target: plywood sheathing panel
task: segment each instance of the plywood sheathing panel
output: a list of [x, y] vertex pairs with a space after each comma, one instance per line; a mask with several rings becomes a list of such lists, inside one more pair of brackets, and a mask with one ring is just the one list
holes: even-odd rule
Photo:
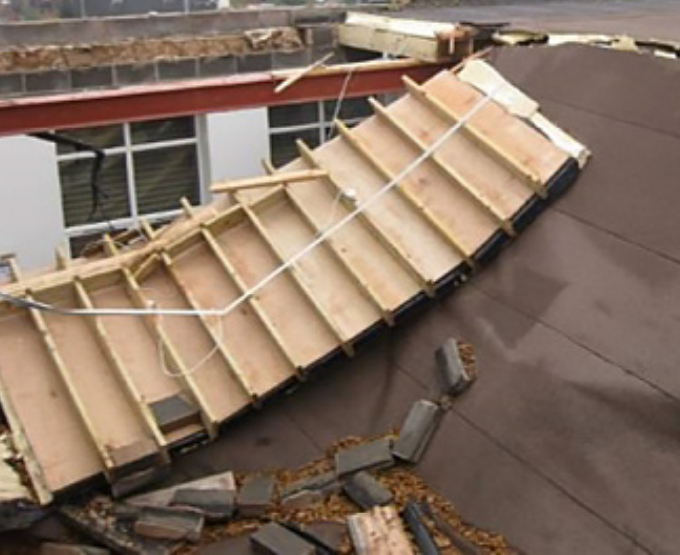
[[[279, 170], [269, 167], [271, 186], [246, 190], [196, 210], [183, 201], [184, 216], [158, 233], [145, 226], [146, 241], [125, 248], [105, 240], [103, 259], [62, 264], [54, 273], [28, 277], [2, 287], [3, 292], [66, 308], [155, 309], [193, 311], [183, 316], [160, 315], [70, 316], [34, 309], [0, 305], [0, 383], [22, 426], [48, 489], [56, 493], [103, 471], [113, 480], [121, 468], [144, 459], [165, 460], [167, 446], [205, 432], [213, 438], [219, 426], [342, 349], [351, 356], [359, 339], [381, 324], [393, 325], [402, 308], [423, 294], [434, 295], [442, 281], [475, 268], [479, 256], [504, 235], [515, 235], [512, 221], [548, 193], [549, 181], [575, 175], [563, 171], [570, 158], [531, 126], [491, 101], [467, 122], [460, 119], [481, 100], [481, 93], [444, 71], [422, 87], [408, 82], [409, 95], [385, 108], [373, 102], [377, 115], [351, 130], [338, 121], [339, 136], [314, 151], [299, 141], [300, 159]], [[196, 419], [163, 434], [148, 405], [179, 395], [197, 408]], [[426, 151], [455, 125], [458, 130], [434, 155]], [[286, 181], [286, 174], [315, 169], [309, 179]], [[327, 232], [359, 208], [355, 218], [328, 236]], [[369, 200], [389, 183], [395, 185], [377, 201]], [[404, 170], [424, 156], [407, 175]]]

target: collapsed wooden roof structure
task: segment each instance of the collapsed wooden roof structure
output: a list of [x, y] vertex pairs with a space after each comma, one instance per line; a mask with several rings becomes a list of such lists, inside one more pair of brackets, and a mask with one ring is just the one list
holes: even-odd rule
[[539, 113], [538, 106], [483, 62], [473, 60], [459, 72], [443, 71], [422, 86], [406, 79], [407, 95], [385, 108], [374, 101], [375, 115], [351, 130], [337, 121], [338, 137], [315, 150], [299, 142], [300, 158], [266, 177], [214, 186], [216, 191], [230, 191], [206, 208], [185, 207], [185, 216], [162, 230], [145, 229], [145, 242], [128, 247], [108, 238], [104, 256], [95, 260], [61, 261], [56, 271], [25, 277], [12, 259], [14, 282], [0, 288], [0, 398], [27, 481], [39, 502], [48, 503], [55, 495], [102, 474], [121, 491], [140, 482], [168, 463], [170, 448], [217, 435], [220, 425], [338, 353], [352, 354], [357, 343], [382, 325], [393, 325], [408, 308], [441, 290], [461, 283], [531, 221], [547, 201], [575, 180], [588, 152]]

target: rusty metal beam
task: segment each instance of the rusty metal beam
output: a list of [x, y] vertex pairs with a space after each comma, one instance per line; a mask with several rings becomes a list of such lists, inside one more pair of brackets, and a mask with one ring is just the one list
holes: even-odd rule
[[366, 96], [398, 91], [403, 88], [402, 76], [406, 75], [415, 82], [425, 81], [446, 66], [439, 64], [426, 64], [410, 60], [396, 60], [334, 66], [306, 75], [285, 91], [277, 94], [274, 88], [288, 77], [290, 72], [279, 72], [236, 75], [221, 78], [128, 87], [112, 90], [92, 91], [0, 101], [0, 136], [22, 134], [52, 129], [62, 129], [102, 125], [123, 122], [149, 120], [213, 112], [281, 105], [338, 98], [347, 80], [346, 97]]

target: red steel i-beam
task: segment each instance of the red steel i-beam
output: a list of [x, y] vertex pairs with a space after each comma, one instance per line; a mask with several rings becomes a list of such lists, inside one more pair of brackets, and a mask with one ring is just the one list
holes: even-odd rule
[[14, 135], [47, 130], [86, 127], [115, 123], [166, 118], [212, 112], [280, 105], [338, 98], [345, 87], [345, 97], [367, 96], [402, 90], [402, 76], [406, 75], [418, 82], [425, 81], [446, 66], [439, 64], [424, 64], [412, 61], [387, 62], [334, 66], [305, 76], [278, 95], [273, 89], [287, 77], [283, 72], [236, 75], [222, 78], [128, 87], [110, 90], [92, 91], [0, 101], [0, 135]]

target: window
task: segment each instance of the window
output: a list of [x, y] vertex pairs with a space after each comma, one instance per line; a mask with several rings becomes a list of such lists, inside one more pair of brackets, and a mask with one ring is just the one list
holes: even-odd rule
[[70, 146], [58, 145], [57, 151], [64, 217], [72, 257], [78, 256], [88, 243], [105, 233], [135, 227], [142, 215], [152, 222], [165, 222], [179, 213], [179, 198], [186, 197], [193, 205], [202, 202], [195, 119], [191, 117], [141, 122], [84, 129], [59, 131], [63, 135], [80, 140], [102, 149], [107, 153], [98, 177], [100, 193], [98, 205], [94, 203], [92, 185], [93, 154], [86, 152], [78, 152]]
[[269, 108], [270, 149], [272, 162], [276, 167], [286, 164], [298, 156], [296, 144], [296, 139], [301, 139], [312, 148], [317, 146], [330, 139], [333, 131], [333, 120], [335, 116], [350, 126], [355, 125], [373, 113], [366, 98], [344, 99], [337, 115], [337, 101], [324, 101], [275, 107]]

